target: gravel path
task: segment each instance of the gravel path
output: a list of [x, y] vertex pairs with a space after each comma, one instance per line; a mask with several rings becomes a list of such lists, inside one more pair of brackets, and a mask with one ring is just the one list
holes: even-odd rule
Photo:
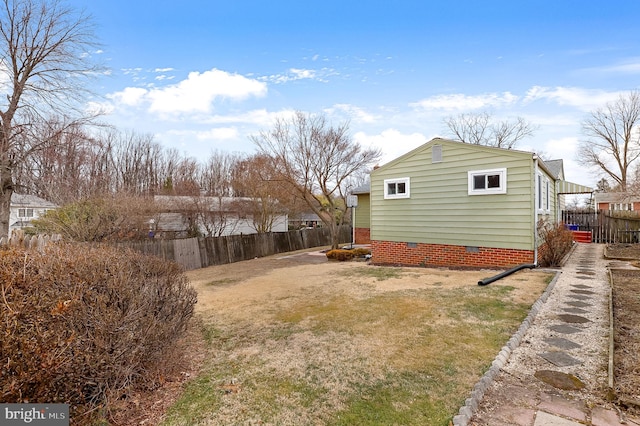
[[[503, 364], [482, 396], [473, 416], [466, 419], [458, 417], [460, 424], [485, 425], [503, 425], [526, 424], [529, 418], [533, 419], [541, 404], [555, 398], [569, 401], [568, 406], [572, 406], [571, 401], [578, 401], [576, 410], [600, 406], [611, 408], [603, 399], [608, 381], [609, 309], [609, 295], [610, 289], [607, 268], [608, 261], [603, 256], [604, 246], [596, 244], [578, 244], [552, 284], [543, 297], [544, 301], [532, 310], [537, 312], [524, 332], [520, 344], [511, 351], [507, 361]], [[560, 380], [568, 377], [579, 379], [569, 383], [583, 384], [582, 389], [560, 389], [567, 384]], [[542, 380], [543, 376], [551, 376], [553, 385]], [[590, 421], [588, 412], [584, 421]]]

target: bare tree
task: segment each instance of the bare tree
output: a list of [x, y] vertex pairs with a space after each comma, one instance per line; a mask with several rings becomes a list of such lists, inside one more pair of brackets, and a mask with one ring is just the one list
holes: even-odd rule
[[278, 217], [285, 213], [286, 207], [291, 196], [291, 192], [284, 183], [277, 178], [277, 170], [272, 168], [271, 158], [262, 154], [256, 154], [237, 163], [233, 171], [233, 183], [234, 192], [241, 197], [236, 203], [240, 213], [251, 217], [251, 226], [258, 233], [271, 232]]
[[346, 209], [345, 196], [349, 188], [346, 188], [347, 179], [351, 176], [379, 159], [382, 153], [376, 149], [365, 149], [353, 141], [348, 134], [348, 124], [344, 123], [337, 127], [332, 126], [323, 115], [305, 114], [299, 111], [290, 119], [277, 119], [271, 131], [263, 131], [252, 139], [261, 153], [271, 158], [279, 180], [288, 184], [289, 188], [301, 197], [312, 211], [317, 214], [329, 230], [333, 249], [338, 247], [338, 232], [344, 218]]
[[233, 171], [240, 159], [239, 155], [235, 154], [230, 154], [219, 151], [213, 151], [203, 166], [200, 178], [200, 185], [204, 193], [211, 196], [223, 196], [225, 197], [234, 195], [232, 185], [232, 175]]
[[640, 91], [632, 91], [619, 97], [616, 101], [609, 103], [604, 107], [596, 110], [581, 125], [586, 138], [579, 146], [578, 157], [585, 165], [595, 167], [601, 174], [612, 179], [619, 190], [626, 192], [633, 166], [640, 156]]
[[521, 117], [516, 117], [514, 121], [506, 120], [498, 122], [493, 122], [492, 116], [487, 112], [477, 113], [478, 114], [471, 113], [448, 117], [444, 121], [452, 136], [465, 143], [509, 149], [514, 148], [519, 141], [529, 136], [532, 136], [535, 130], [534, 126]]
[[25, 158], [20, 146], [22, 139], [17, 136], [28, 131], [33, 124], [51, 115], [51, 111], [65, 111], [68, 116], [84, 93], [80, 81], [99, 69], [92, 62], [90, 50], [95, 47], [92, 28], [87, 17], [61, 5], [57, 0], [1, 0], [0, 8], [0, 82], [6, 95], [0, 99], [0, 236], [8, 233], [11, 196], [14, 190], [14, 169], [17, 162]]

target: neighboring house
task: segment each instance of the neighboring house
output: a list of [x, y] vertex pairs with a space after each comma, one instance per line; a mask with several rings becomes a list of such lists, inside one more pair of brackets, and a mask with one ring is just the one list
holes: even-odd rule
[[39, 217], [49, 210], [59, 207], [53, 203], [39, 197], [32, 195], [19, 194], [14, 192], [11, 197], [9, 228], [9, 237], [16, 230], [26, 228], [32, 226], [31, 221]]
[[371, 219], [370, 200], [370, 182], [367, 183], [355, 188], [350, 193], [357, 196], [357, 206], [354, 211], [354, 244], [371, 244], [370, 233], [370, 223]]
[[[237, 197], [185, 196], [155, 196], [154, 201], [158, 207], [160, 212], [150, 223], [150, 231], [154, 237], [173, 238], [183, 238], [196, 233], [207, 236], [221, 236], [257, 233], [256, 228], [257, 226], [247, 206], [249, 199]], [[288, 216], [283, 213], [274, 214], [267, 220], [272, 221], [270, 232], [288, 232]]]
[[640, 211], [640, 195], [636, 195], [623, 192], [611, 192], [607, 193], [601, 192], [599, 193], [594, 193], [595, 204], [598, 210], [625, 211]]
[[295, 229], [314, 228], [324, 226], [320, 218], [317, 214], [310, 212], [306, 213], [301, 213], [293, 217], [289, 217], [289, 225], [291, 229]]
[[[591, 193], [593, 189], [565, 181], [562, 160], [542, 161], [535, 153], [476, 145], [436, 138], [412, 151], [376, 169], [371, 174], [369, 201], [370, 220], [369, 224], [373, 263], [425, 266], [478, 267], [510, 267], [526, 263], [536, 263], [542, 243], [537, 235], [537, 223], [541, 220], [558, 223], [564, 194]], [[358, 195], [356, 218], [361, 211], [362, 222], [356, 219], [357, 233], [365, 236], [366, 198], [363, 189]]]

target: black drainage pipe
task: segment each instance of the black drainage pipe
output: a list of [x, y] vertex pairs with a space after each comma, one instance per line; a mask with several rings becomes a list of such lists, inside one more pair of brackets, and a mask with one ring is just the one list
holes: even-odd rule
[[531, 269], [536, 268], [537, 265], [533, 264], [522, 264], [511, 269], [505, 271], [492, 277], [486, 278], [478, 281], [478, 286], [484, 286], [503, 278], [514, 273], [523, 269]]

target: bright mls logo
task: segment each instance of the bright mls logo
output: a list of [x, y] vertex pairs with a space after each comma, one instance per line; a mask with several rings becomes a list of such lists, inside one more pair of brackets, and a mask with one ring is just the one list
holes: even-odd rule
[[0, 404], [0, 424], [5, 425], [33, 424], [44, 426], [69, 426], [69, 408], [68, 404]]

